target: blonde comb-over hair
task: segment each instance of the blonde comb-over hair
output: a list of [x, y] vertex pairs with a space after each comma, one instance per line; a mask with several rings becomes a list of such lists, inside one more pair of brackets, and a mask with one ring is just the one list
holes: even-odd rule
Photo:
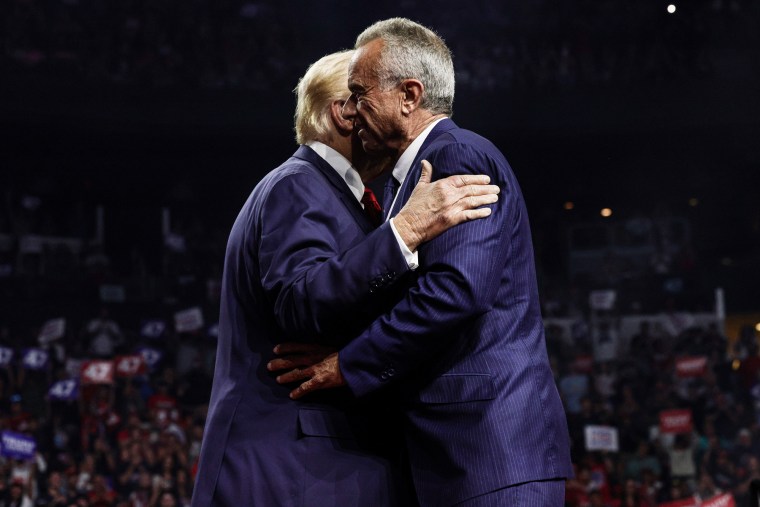
[[294, 116], [294, 127], [298, 144], [303, 144], [310, 141], [328, 139], [331, 133], [330, 105], [336, 100], [345, 100], [350, 94], [347, 85], [349, 64], [354, 51], [348, 50], [326, 55], [310, 66], [294, 90], [297, 98], [296, 110]]

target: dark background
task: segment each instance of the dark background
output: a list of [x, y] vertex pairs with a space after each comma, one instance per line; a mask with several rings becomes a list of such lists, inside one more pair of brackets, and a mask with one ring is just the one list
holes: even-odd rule
[[[239, 208], [256, 182], [295, 150], [292, 128], [293, 88], [308, 64], [326, 53], [352, 46], [355, 35], [372, 21], [394, 15], [407, 16], [439, 30], [453, 49], [458, 78], [454, 120], [494, 141], [506, 155], [519, 178], [528, 203], [542, 276], [557, 285], [567, 284], [566, 224], [598, 220], [601, 207], [612, 207], [614, 221], [642, 214], [663, 213], [688, 218], [703, 291], [725, 286], [729, 311], [757, 310], [760, 278], [760, 59], [757, 2], [687, 2], [668, 15], [665, 2], [513, 2], [501, 7], [482, 2], [380, 2], [373, 4], [342, 2], [115, 2], [103, 5], [85, 1], [28, 3], [18, 0], [3, 4], [4, 52], [0, 69], [0, 180], [7, 201], [30, 192], [62, 208], [76, 203], [86, 209], [80, 231], [91, 230], [90, 209], [99, 203], [105, 207], [106, 249], [117, 275], [130, 276], [132, 249], [137, 248], [151, 271], [161, 271], [160, 208], [203, 216], [209, 228], [225, 236]], [[562, 51], [569, 53], [572, 71], [562, 74]], [[572, 212], [562, 209], [566, 200], [575, 203]]]

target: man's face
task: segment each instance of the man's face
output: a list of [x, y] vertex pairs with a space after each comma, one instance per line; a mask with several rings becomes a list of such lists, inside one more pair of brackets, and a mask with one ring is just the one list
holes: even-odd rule
[[402, 94], [398, 86], [385, 91], [380, 85], [376, 70], [378, 66], [383, 43], [382, 39], [377, 39], [358, 49], [352, 60], [349, 70], [348, 85], [351, 95], [343, 107], [343, 116], [353, 121], [356, 133], [365, 151], [372, 153], [385, 151], [403, 140], [402, 115]]
[[374, 179], [384, 172], [393, 168], [395, 160], [393, 153], [385, 147], [373, 152], [366, 152], [363, 147], [363, 143], [358, 134], [358, 129], [354, 128], [351, 136], [352, 150], [352, 165], [359, 173], [364, 184]]

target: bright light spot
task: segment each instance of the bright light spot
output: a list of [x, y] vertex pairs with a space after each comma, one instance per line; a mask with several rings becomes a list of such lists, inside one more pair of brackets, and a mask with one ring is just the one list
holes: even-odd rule
[[609, 208], [603, 208], [600, 212], [601, 216], [604, 217], [610, 217], [612, 214], [612, 210]]
[[676, 6], [673, 4], [669, 4], [667, 8], [667, 12], [671, 14], [675, 13], [676, 9]]
[[566, 210], [570, 210], [574, 209], [574, 204], [572, 201], [568, 201], [564, 203], [564, 209]]
[[688, 200], [689, 206], [694, 207], [698, 206], [699, 202], [699, 199], [694, 197], [693, 197]]
[[759, 332], [760, 332], [760, 323], [757, 323], [755, 326], [755, 330]]
[[739, 369], [741, 365], [741, 361], [738, 359], [734, 359], [732, 362], [732, 369], [735, 371]]

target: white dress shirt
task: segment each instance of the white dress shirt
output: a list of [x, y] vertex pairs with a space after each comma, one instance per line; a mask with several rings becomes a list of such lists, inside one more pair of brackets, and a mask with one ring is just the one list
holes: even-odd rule
[[[361, 202], [364, 192], [365, 187], [358, 172], [344, 156], [329, 146], [319, 141], [312, 141], [305, 144], [311, 148], [333, 168], [346, 183], [354, 196], [363, 208], [365, 206]], [[391, 220], [390, 225], [395, 238], [404, 257], [410, 269], [415, 270], [419, 265], [417, 252], [412, 252], [403, 241]], [[419, 145], [414, 154], [419, 150]], [[427, 129], [423, 134], [427, 135]]]
[[[422, 145], [432, 130], [443, 118], [435, 121], [419, 134], [402, 154], [397, 161], [392, 172], [392, 176], [399, 182], [399, 188], [403, 185], [413, 162], [415, 159]], [[397, 192], [391, 205], [391, 210], [395, 204], [398, 194]], [[390, 209], [386, 211], [390, 214]]]

